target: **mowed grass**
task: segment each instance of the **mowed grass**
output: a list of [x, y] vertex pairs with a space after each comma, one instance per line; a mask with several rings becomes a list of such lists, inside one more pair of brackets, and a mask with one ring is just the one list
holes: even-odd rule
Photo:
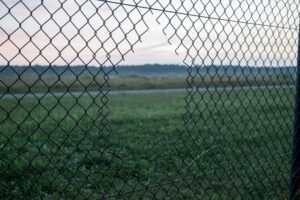
[[19, 198], [38, 199], [40, 195], [45, 199], [84, 199], [88, 197], [95, 199], [206, 199], [251, 199], [255, 198], [270, 199], [282, 199], [287, 197], [288, 187], [293, 108], [293, 89], [270, 89], [211, 91], [205, 92], [186, 97], [186, 93], [131, 94], [108, 95], [108, 99], [100, 95], [96, 97], [83, 96], [75, 98], [70, 96], [60, 97], [47, 97], [42, 99], [28, 98], [18, 100], [9, 98], [0, 100], [0, 196], [4, 199], [15, 199]]

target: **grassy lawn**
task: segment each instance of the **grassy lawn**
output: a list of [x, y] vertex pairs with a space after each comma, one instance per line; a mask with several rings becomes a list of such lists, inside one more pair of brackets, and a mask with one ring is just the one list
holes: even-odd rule
[[[38, 195], [43, 195], [44, 199], [58, 199], [62, 197], [69, 199], [82, 199], [89, 197], [96, 199], [137, 199], [141, 197], [145, 199], [206, 199], [210, 198], [215, 199], [223, 198], [246, 199], [260, 198], [267, 199], [282, 199], [287, 197], [288, 187], [293, 108], [293, 91], [289, 89], [258, 89], [254, 91], [248, 90], [198, 93], [192, 98], [183, 93], [109, 95], [108, 102], [109, 109], [100, 102], [108, 100], [100, 96], [94, 98], [87, 96], [75, 98], [69, 96], [60, 98], [48, 97], [43, 99], [27, 98], [19, 100], [0, 98], [0, 198], [12, 199], [24, 196], [29, 199], [38, 199]], [[108, 123], [103, 117], [108, 114]], [[192, 111], [186, 114], [186, 109]]]

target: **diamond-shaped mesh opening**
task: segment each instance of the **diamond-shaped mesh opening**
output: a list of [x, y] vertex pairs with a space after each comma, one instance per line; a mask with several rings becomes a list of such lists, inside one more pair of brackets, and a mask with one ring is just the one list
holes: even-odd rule
[[[191, 0], [174, 0], [170, 1], [148, 0], [104, 1], [100, 0], [54, 1], [5, 0], [0, 2], [0, 178], [0, 198], [93, 199], [166, 199], [286, 198], [288, 193], [294, 101], [299, 30], [299, 3], [293, 0], [279, 1], [235, 0], [231, 1]], [[171, 94], [167, 93], [138, 95], [109, 93], [110, 89], [117, 86], [122, 89], [129, 85], [133, 88], [143, 87], [141, 77], [118, 77], [116, 67], [133, 51], [136, 44], [142, 42], [144, 35], [151, 27], [146, 20], [153, 16], [160, 25], [168, 43], [172, 44], [176, 54], [182, 55], [187, 77], [180, 85], [186, 87], [186, 93]], [[176, 77], [168, 81], [163, 75], [152, 82], [147, 77], [143, 79], [151, 83], [149, 88], [156, 88], [158, 80], [176, 87]]]

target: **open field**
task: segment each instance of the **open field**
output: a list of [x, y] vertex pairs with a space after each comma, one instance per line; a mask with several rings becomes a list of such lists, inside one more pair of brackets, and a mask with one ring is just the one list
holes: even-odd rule
[[[45, 199], [58, 199], [59, 195], [68, 199], [82, 199], [86, 197], [117, 199], [136, 199], [142, 196], [146, 199], [165, 197], [177, 199], [206, 199], [206, 197], [219, 198], [250, 199], [256, 198], [271, 199], [286, 199], [288, 188], [290, 147], [293, 109], [293, 90], [288, 88], [258, 89], [252, 90], [225, 91], [227, 92], [211, 91], [196, 94], [190, 103], [188, 109], [197, 108], [195, 112], [185, 114], [185, 93], [133, 94], [111, 95], [108, 100], [109, 111], [100, 100], [107, 102], [102, 96], [92, 97], [86, 96], [75, 99], [70, 96], [57, 98], [49, 97], [41, 99], [27, 98], [21, 100], [9, 99], [0, 99], [0, 178], [0, 195], [5, 198], [9, 193], [12, 199], [21, 196], [33, 199], [42, 194]], [[108, 114], [108, 126], [102, 115]], [[188, 125], [184, 128], [184, 120]]]
[[[100, 88], [106, 90], [110, 89], [115, 90], [126, 90], [149, 89], [185, 88], [187, 87], [186, 76], [177, 76], [155, 77], [131, 75], [132, 76], [111, 77], [107, 84], [102, 77], [84, 76], [74, 77], [76, 76], [63, 76], [59, 78], [56, 76], [50, 76], [39, 78], [40, 77], [22, 76], [19, 80], [17, 76], [0, 76], [0, 93], [8, 92], [13, 93], [40, 92], [64, 92], [68, 87], [68, 91], [96, 91]], [[200, 87], [242, 85], [263, 85], [286, 84], [294, 84], [294, 77], [285, 75], [246, 76], [221, 76], [223, 77], [205, 75], [207, 76], [195, 76], [194, 82]]]
[[186, 79], [189, 71], [193, 84], [199, 87], [243, 85], [255, 85], [294, 84], [295, 76], [295, 67], [260, 67], [222, 66], [214, 66], [188, 69], [187, 67], [174, 65], [175, 66], [161, 65], [144, 65], [146, 66], [124, 67], [117, 68], [118, 75], [112, 72], [107, 76], [108, 71], [113, 69], [109, 68], [104, 72], [101, 68], [91, 67], [68, 67], [64, 66], [56, 67], [19, 67], [15, 66], [3, 67], [0, 66], [0, 95], [1, 93], [52, 92], [77, 91], [98, 91], [99, 89], [125, 90], [178, 88], [184, 88], [188, 87]]

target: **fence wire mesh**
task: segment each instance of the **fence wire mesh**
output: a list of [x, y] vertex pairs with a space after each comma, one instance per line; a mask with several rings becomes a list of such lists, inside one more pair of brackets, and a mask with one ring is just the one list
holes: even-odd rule
[[[300, 2], [292, 0], [265, 1], [251, 0], [216, 1], [206, 0], [172, 0], [168, 1], [152, 0], [78, 0], [74, 1], [54, 0], [1, 0], [0, 7], [0, 122], [0, 198], [7, 199], [73, 199], [203, 199], [250, 198], [279, 199], [288, 197], [290, 163], [299, 28]], [[154, 17], [158, 23], [175, 53], [183, 56], [186, 69], [186, 91], [181, 108], [173, 107], [174, 112], [180, 110], [179, 114], [160, 117], [151, 122], [145, 118], [121, 120], [122, 111], [117, 118], [110, 117], [115, 101], [110, 104], [110, 89], [114, 81], [112, 74], [118, 73], [118, 66], [144, 39], [145, 33], [152, 29], [147, 20]], [[130, 123], [137, 123], [140, 130], [132, 130]], [[140, 108], [132, 108], [132, 112], [149, 112]], [[145, 97], [149, 106], [153, 106], [151, 97]], [[121, 132], [124, 125], [130, 134]], [[172, 98], [167, 104], [177, 105]], [[152, 125], [153, 131], [145, 131]], [[125, 95], [116, 98], [129, 98]], [[36, 67], [42, 63], [45, 67]]]

